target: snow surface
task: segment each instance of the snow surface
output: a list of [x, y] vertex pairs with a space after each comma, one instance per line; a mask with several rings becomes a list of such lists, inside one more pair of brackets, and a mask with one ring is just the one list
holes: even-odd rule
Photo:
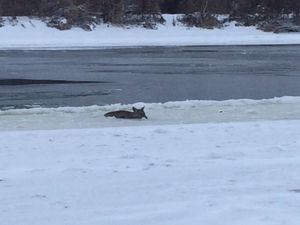
[[[103, 113], [110, 110], [130, 107], [120, 105], [74, 108], [9, 110], [0, 112], [1, 127], [0, 138], [0, 225], [144, 225], [197, 225], [201, 224], [218, 225], [228, 224], [233, 225], [298, 225], [300, 220], [299, 208], [300, 204], [300, 121], [299, 117], [300, 97], [286, 97], [259, 101], [249, 100], [172, 102], [161, 104], [146, 104], [149, 120], [129, 121], [103, 117]], [[81, 127], [90, 127], [85, 129], [77, 129]], [[144, 105], [139, 102], [136, 106]], [[54, 130], [45, 129], [65, 128]], [[19, 127], [12, 127], [19, 123]]]
[[54, 28], [47, 27], [45, 23], [37, 19], [25, 17], [18, 17], [19, 22], [13, 26], [6, 21], [5, 26], [0, 29], [0, 49], [83, 49], [109, 47], [132, 46], [177, 46], [206, 45], [261, 45], [284, 44], [300, 44], [300, 33], [278, 34], [263, 32], [253, 27], [236, 27], [234, 22], [227, 24], [227, 26], [221, 29], [215, 29], [211, 30], [207, 29], [191, 28], [184, 27], [179, 23], [175, 26], [172, 25], [173, 18], [177, 15], [164, 14], [166, 25], [159, 25], [157, 30], [149, 30], [137, 27], [120, 27], [104, 25], [97, 26], [91, 33], [78, 28], [74, 28], [67, 31], [60, 31]]
[[233, 225], [298, 225], [300, 220], [300, 180], [299, 176], [300, 166], [300, 120], [296, 121], [215, 123], [183, 125], [126, 127], [71, 130], [0, 132], [0, 225], [121, 225], [197, 225], [201, 224], [218, 225], [228, 224]]

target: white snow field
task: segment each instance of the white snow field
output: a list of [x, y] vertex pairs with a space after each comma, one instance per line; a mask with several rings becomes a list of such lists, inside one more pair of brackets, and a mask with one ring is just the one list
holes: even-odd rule
[[[127, 121], [103, 117], [104, 112], [119, 108], [130, 108], [121, 105], [74, 108], [14, 110], [1, 111], [0, 116], [1, 131], [0, 138], [0, 225], [172, 225], [197, 225], [201, 224], [214, 225], [298, 225], [300, 220], [299, 208], [300, 204], [300, 100], [297, 96], [258, 101], [244, 100], [233, 100], [221, 102], [197, 101], [173, 102], [162, 104], [145, 104], [149, 120]], [[140, 103], [135, 106], [145, 105]]]
[[79, 28], [75, 28], [67, 31], [60, 31], [54, 28], [47, 27], [45, 23], [37, 19], [25, 17], [18, 17], [18, 23], [13, 26], [6, 21], [5, 26], [0, 29], [0, 49], [83, 49], [109, 47], [132, 46], [180, 46], [203, 45], [261, 45], [284, 44], [300, 44], [300, 33], [277, 34], [259, 31], [254, 27], [236, 27], [234, 22], [228, 24], [224, 28], [211, 30], [207, 29], [191, 28], [184, 27], [178, 22], [176, 26], [172, 26], [173, 18], [177, 16], [166, 14], [162, 16], [166, 19], [166, 25], [159, 25], [157, 30], [148, 30], [143, 28], [133, 27], [121, 27], [102, 25], [98, 26], [90, 33]]

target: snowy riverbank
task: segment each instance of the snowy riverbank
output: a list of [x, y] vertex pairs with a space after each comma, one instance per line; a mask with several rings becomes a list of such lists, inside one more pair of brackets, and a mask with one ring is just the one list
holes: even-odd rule
[[300, 185], [299, 173], [300, 167], [300, 120], [295, 121], [266, 121], [180, 125], [166, 125], [69, 130], [0, 132], [0, 211], [1, 225], [75, 225], [96, 225], [100, 224], [113, 225], [163, 225], [167, 224], [178, 225], [186, 224], [191, 225], [205, 224], [214, 225], [228, 224], [235, 225], [279, 225], [284, 224], [295, 225], [299, 223]]
[[31, 19], [24, 17], [18, 18], [18, 23], [14, 26], [7, 24], [0, 29], [0, 49], [82, 49], [111, 47], [134, 46], [177, 46], [206, 45], [266, 45], [289, 44], [300, 44], [300, 33], [280, 34], [269, 33], [258, 30], [254, 27], [236, 27], [233, 23], [227, 24], [224, 28], [211, 30], [195, 28], [187, 28], [178, 23], [176, 26], [172, 26], [173, 15], [163, 15], [166, 20], [166, 25], [159, 25], [157, 30], [149, 30], [142, 28], [133, 27], [129, 28], [114, 27], [105, 25], [97, 26], [91, 33], [78, 28], [74, 28], [67, 31], [60, 31], [56, 29], [47, 27], [46, 24], [36, 19]]
[[121, 108], [130, 109], [129, 105], [94, 106], [86, 107], [15, 109], [0, 111], [0, 202], [0, 211], [1, 225], [75, 225], [96, 225], [100, 224], [113, 225], [163, 225], [167, 224], [178, 225], [186, 224], [191, 225], [205, 224], [216, 225], [226, 224], [239, 225], [255, 224], [260, 225], [279, 225], [284, 224], [295, 225], [299, 223], [300, 187], [299, 171], [300, 167], [300, 97], [284, 97], [280, 98], [261, 100], [194, 101], [145, 104], [141, 103], [133, 104], [138, 107], [146, 105], [148, 120], [129, 121], [103, 117], [104, 112]]

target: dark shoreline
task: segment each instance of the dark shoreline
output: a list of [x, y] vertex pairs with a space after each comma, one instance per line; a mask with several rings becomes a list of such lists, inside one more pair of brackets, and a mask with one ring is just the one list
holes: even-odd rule
[[199, 47], [203, 48], [220, 47], [285, 47], [296, 46], [296, 47], [300, 46], [300, 42], [299, 44], [239, 44], [235, 44], [213, 45], [148, 45], [126, 46], [94, 46], [88, 47], [84, 46], [72, 47], [39, 47], [17, 48], [11, 47], [7, 48], [0, 48], [0, 52], [7, 52], [24, 51], [28, 52], [35, 51], [50, 51], [48, 52], [57, 51], [91, 51], [112, 50], [134, 49], [138, 49], [161, 48], [165, 49], [172, 48], [195, 48]]

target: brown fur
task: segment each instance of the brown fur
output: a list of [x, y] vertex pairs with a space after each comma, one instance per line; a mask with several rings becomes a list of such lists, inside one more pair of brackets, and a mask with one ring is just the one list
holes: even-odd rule
[[134, 112], [123, 110], [109, 112], [104, 115], [106, 117], [112, 117], [124, 119], [140, 119], [144, 118], [148, 119], [149, 118], [145, 115], [144, 108], [143, 106], [141, 109], [136, 109], [134, 106], [133, 108], [132, 107], [133, 111]]

